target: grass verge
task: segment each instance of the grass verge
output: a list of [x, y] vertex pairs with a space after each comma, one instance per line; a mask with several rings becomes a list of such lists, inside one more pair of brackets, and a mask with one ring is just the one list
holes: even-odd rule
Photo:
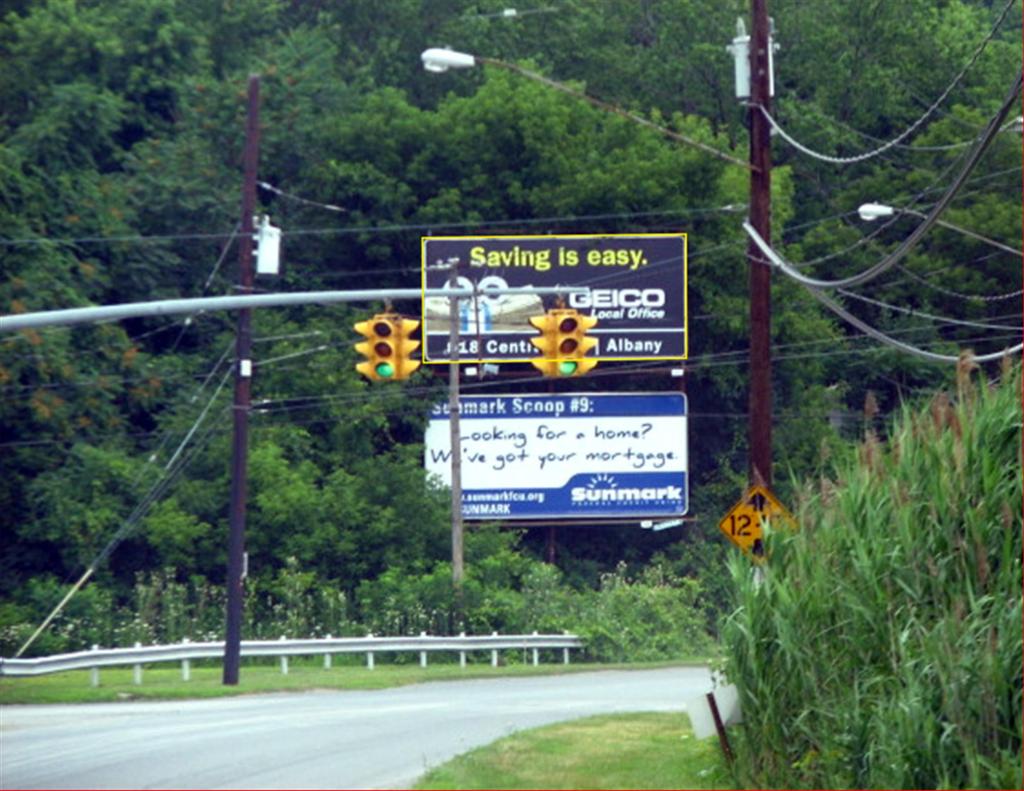
[[469, 752], [427, 773], [414, 787], [420, 789], [733, 789], [731, 775], [715, 739], [695, 740], [687, 716], [681, 713], [642, 713], [591, 717], [520, 732]]
[[0, 705], [19, 704], [106, 702], [129, 700], [160, 700], [217, 697], [244, 694], [290, 691], [378, 689], [432, 681], [460, 680], [512, 676], [544, 675], [616, 669], [650, 669], [688, 664], [705, 664], [707, 660], [702, 658], [681, 662], [618, 664], [541, 665], [515, 664], [493, 668], [488, 664], [470, 664], [464, 669], [455, 664], [433, 664], [424, 669], [416, 665], [378, 663], [372, 671], [361, 665], [336, 665], [329, 669], [323, 668], [321, 658], [291, 659], [288, 674], [283, 674], [277, 664], [243, 665], [238, 686], [227, 687], [222, 684], [222, 672], [219, 664], [209, 663], [192, 667], [190, 681], [182, 681], [180, 667], [164, 665], [145, 666], [141, 685], [133, 684], [133, 671], [129, 668], [105, 668], [100, 671], [100, 687], [90, 687], [90, 671], [84, 670], [28, 678], [5, 678], [0, 681]]

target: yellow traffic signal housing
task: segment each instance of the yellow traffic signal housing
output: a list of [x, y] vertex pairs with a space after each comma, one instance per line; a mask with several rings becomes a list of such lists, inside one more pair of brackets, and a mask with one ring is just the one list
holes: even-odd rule
[[541, 351], [541, 359], [531, 360], [531, 364], [548, 377], [554, 377], [558, 375], [556, 358], [558, 345], [557, 330], [557, 321], [550, 311], [542, 315], [530, 317], [529, 322], [541, 332], [540, 336], [531, 338], [531, 343]]
[[368, 320], [356, 323], [354, 327], [366, 340], [355, 345], [355, 350], [367, 358], [355, 366], [357, 371], [373, 381], [404, 380], [422, 365], [419, 360], [411, 359], [410, 355], [420, 346], [420, 341], [409, 337], [419, 326], [421, 322], [408, 319], [393, 313], [379, 313]]
[[421, 341], [409, 337], [420, 327], [420, 321], [405, 318], [398, 315], [393, 321], [394, 348], [396, 359], [396, 373], [394, 379], [403, 380], [407, 378], [421, 366], [421, 361], [411, 356], [421, 347]]
[[530, 317], [530, 323], [542, 332], [539, 337], [531, 338], [531, 343], [541, 351], [542, 359], [531, 360], [532, 365], [549, 377], [567, 377], [583, 375], [597, 365], [597, 359], [585, 355], [599, 344], [596, 339], [587, 337], [587, 332], [597, 324], [597, 319], [580, 313], [574, 309], [557, 308], [549, 310], [545, 315]]

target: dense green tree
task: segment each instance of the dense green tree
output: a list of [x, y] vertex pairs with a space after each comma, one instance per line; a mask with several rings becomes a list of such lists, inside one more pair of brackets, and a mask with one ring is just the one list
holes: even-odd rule
[[[743, 159], [745, 111], [734, 99], [729, 43], [746, 2], [572, 0], [508, 16], [498, 2], [336, 2], [132, 0], [122, 3], [48, 0], [0, 3], [0, 313], [231, 292], [234, 284], [247, 76], [262, 74], [259, 208], [285, 230], [283, 275], [256, 283], [259, 289], [384, 288], [418, 286], [421, 235], [685, 231], [689, 234], [691, 512], [699, 521], [655, 535], [625, 527], [558, 531], [558, 563], [571, 587], [598, 589], [601, 576], [626, 560], [633, 580], [658, 552], [677, 576], [719, 580], [724, 548], [713, 526], [746, 481], [747, 240], [738, 225], [747, 199], [747, 171], [497, 66], [433, 76], [418, 61], [423, 48], [444, 45], [519, 64]], [[0, 338], [0, 596], [36, 616], [56, 594], [52, 579], [72, 578], [120, 532], [126, 536], [98, 577], [102, 594], [131, 603], [140, 589], [222, 581], [227, 513], [233, 316], [210, 314], [18, 333]], [[249, 523], [254, 588], [304, 602], [329, 590], [373, 597], [410, 574], [440, 598], [447, 554], [448, 499], [424, 480], [421, 443], [427, 407], [444, 396], [442, 381], [426, 368], [401, 387], [370, 386], [354, 373], [351, 323], [381, 305], [257, 311]], [[891, 139], [915, 122], [965, 65], [1005, 8], [1003, 2], [910, 0], [901, 4], [776, 0], [775, 116], [796, 138], [825, 153], [849, 157]], [[943, 106], [884, 156], [844, 166], [809, 158], [776, 136], [772, 237], [785, 255], [824, 279], [862, 271], [899, 243], [916, 220], [904, 217], [871, 238], [852, 212], [869, 199], [927, 211], [957, 171], [966, 147], [999, 105], [1019, 64], [1020, 5], [1016, 4]], [[777, 275], [773, 291], [776, 486], [815, 470], [840, 435], [854, 436], [917, 389], [951, 380], [953, 370], [878, 348], [821, 308], [802, 288]], [[968, 345], [987, 352], [1020, 332], [986, 329], [980, 323], [1020, 326], [1013, 294], [1020, 286], [1019, 258], [949, 229], [936, 228], [896, 270], [841, 299], [858, 315], [904, 340], [952, 353]], [[1020, 236], [1018, 134], [998, 136], [943, 219], [1009, 245]], [[536, 530], [507, 545], [484, 530], [475, 581], [494, 614], [514, 611], [498, 589], [557, 591], [525, 561], [542, 553], [546, 534]], [[664, 390], [666, 376], [601, 365], [579, 388]], [[722, 605], [721, 584], [704, 583], [699, 606], [709, 613]], [[973, 324], [925, 324], [910, 308]], [[417, 302], [394, 306], [415, 315]], [[530, 380], [508, 389], [537, 390]]]

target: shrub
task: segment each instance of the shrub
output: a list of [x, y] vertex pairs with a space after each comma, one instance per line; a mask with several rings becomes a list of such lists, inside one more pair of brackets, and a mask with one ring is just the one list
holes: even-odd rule
[[705, 653], [710, 649], [710, 640], [705, 623], [697, 603], [701, 585], [695, 580], [675, 577], [660, 565], [647, 566], [635, 580], [629, 577], [624, 563], [613, 572], [602, 576], [599, 590], [581, 594], [582, 601], [575, 614], [577, 622], [569, 626], [583, 638], [587, 655], [596, 660], [613, 662], [670, 659]]
[[769, 534], [766, 543], [769, 559], [760, 583], [745, 561], [731, 564], [739, 605], [723, 626], [727, 675], [739, 688], [744, 716], [740, 769], [749, 787], [1019, 787], [1021, 758], [1021, 501], [1021, 437], [1020, 370], [998, 388], [964, 389], [956, 407], [941, 393], [926, 410], [904, 412], [883, 447], [870, 432], [863, 444], [836, 465], [835, 479], [804, 487], [798, 512], [799, 532]]

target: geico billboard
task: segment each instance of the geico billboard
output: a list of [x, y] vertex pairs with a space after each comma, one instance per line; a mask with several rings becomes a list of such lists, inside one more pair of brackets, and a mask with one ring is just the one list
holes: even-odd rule
[[[569, 292], [562, 298], [566, 307], [575, 308], [599, 320], [590, 335], [598, 340], [596, 356], [603, 360], [686, 359], [688, 347], [687, 279], [686, 270], [687, 242], [686, 233], [547, 236], [423, 237], [422, 242], [423, 288], [443, 288], [449, 281], [452, 265], [458, 265], [458, 285], [473, 288], [586, 286], [590, 292]], [[541, 354], [529, 341], [538, 334], [528, 319], [559, 305], [559, 297], [517, 294], [487, 295], [459, 300], [459, 356], [461, 362], [526, 362]], [[423, 300], [423, 359], [430, 364], [449, 361], [450, 303], [445, 297], [428, 297]]]

